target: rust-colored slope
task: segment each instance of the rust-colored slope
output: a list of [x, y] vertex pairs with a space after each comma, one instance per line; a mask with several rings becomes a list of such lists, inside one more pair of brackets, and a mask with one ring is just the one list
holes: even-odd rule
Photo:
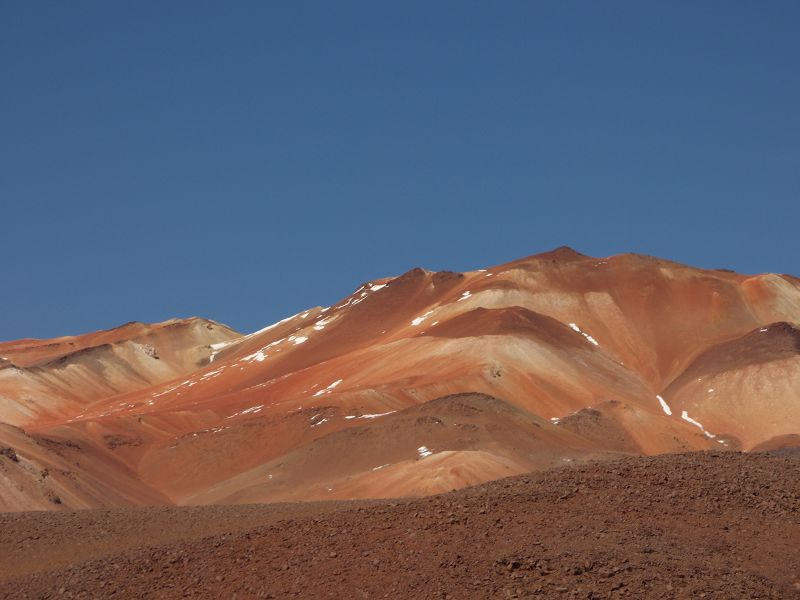
[[151, 325], [131, 323], [112, 330], [53, 340], [28, 340], [0, 343], [0, 421], [22, 426], [35, 426], [44, 422], [61, 421], [79, 414], [86, 405], [95, 400], [107, 398], [123, 392], [140, 390], [195, 370], [211, 351], [209, 344], [238, 337], [237, 333], [222, 325], [202, 319], [192, 318]]
[[[170, 359], [182, 362], [189, 358], [186, 354], [186, 341], [193, 336], [200, 338], [215, 339], [220, 336], [220, 331], [224, 332], [221, 337], [228, 339], [236, 333], [224, 326], [206, 319], [192, 318], [188, 319], [176, 319], [152, 325], [138, 322], [131, 322], [115, 328], [77, 336], [66, 336], [47, 340], [27, 339], [0, 343], [0, 355], [9, 360], [19, 367], [32, 367], [68, 357], [80, 351], [127, 341], [132, 341], [153, 346], [151, 353], [156, 351]], [[217, 330], [216, 335], [198, 335], [198, 330], [204, 329], [210, 332]]]
[[800, 330], [784, 321], [759, 328], [741, 337], [715, 346], [699, 354], [686, 370], [665, 390], [664, 395], [685, 420], [708, 432], [725, 433], [738, 439], [744, 448], [769, 447], [769, 440], [799, 433], [800, 419]]
[[257, 467], [218, 484], [199, 495], [191, 498], [191, 502], [245, 502], [319, 498], [348, 498], [361, 492], [373, 496], [388, 497], [441, 492], [486, 480], [492, 478], [515, 474], [597, 455], [591, 445], [568, 432], [492, 397], [480, 394], [456, 394], [399, 411], [381, 415], [367, 414], [338, 415], [335, 409], [313, 414], [308, 418], [312, 427], [324, 427], [323, 420], [342, 419], [352, 421], [352, 426], [335, 430]]
[[142, 482], [133, 472], [111, 456], [87, 442], [48, 436], [30, 436], [10, 425], [0, 424], [0, 511], [37, 510], [156, 504], [169, 503], [168, 499]]
[[[414, 269], [399, 277], [368, 282], [335, 306], [311, 308], [244, 337], [214, 323], [197, 321], [184, 328], [194, 333], [183, 337], [175, 326], [156, 326], [152, 344], [172, 368], [158, 371], [152, 366], [160, 360], [137, 351], [144, 337], [102, 333], [77, 352], [34, 355], [29, 342], [2, 344], [11, 360], [27, 352], [26, 384], [7, 385], [6, 370], [19, 379], [22, 368], [0, 365], [0, 394], [12, 399], [0, 417], [39, 432], [83, 441], [177, 503], [425, 494], [584, 457], [620, 453], [650, 454], [691, 450], [747, 448], [800, 431], [798, 362], [790, 338], [800, 318], [800, 286], [795, 278], [776, 275], [745, 276], [726, 271], [701, 270], [645, 256], [627, 255], [598, 259], [563, 249], [468, 274]], [[472, 423], [480, 434], [469, 433], [451, 412], [453, 395], [468, 393], [481, 417]], [[435, 436], [436, 453], [421, 460], [410, 451], [431, 445], [418, 439], [426, 414], [449, 424]], [[722, 401], [699, 401], [697, 378], [716, 377]]]

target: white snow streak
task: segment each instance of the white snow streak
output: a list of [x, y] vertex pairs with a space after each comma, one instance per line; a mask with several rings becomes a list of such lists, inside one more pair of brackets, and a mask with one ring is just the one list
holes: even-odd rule
[[201, 381], [211, 379], [216, 377], [223, 373], [225, 366], [219, 368], [212, 371], [210, 371], [206, 373], [201, 377]]
[[599, 346], [599, 343], [590, 335], [582, 331], [578, 325], [574, 323], [569, 323], [569, 326], [575, 331], [579, 333], [585, 337], [589, 342], [596, 346]]
[[[185, 387], [187, 388], [195, 385], [199, 382], [188, 378], [187, 380], [171, 386], [157, 393], [151, 395], [152, 398], [156, 398], [164, 395], [168, 393]], [[177, 393], [180, 394], [180, 392]]]
[[702, 424], [695, 420], [689, 417], [687, 410], [683, 410], [681, 416], [682, 419], [701, 429], [706, 436], [710, 438], [715, 438], [717, 435], [712, 434], [705, 430]]
[[239, 416], [249, 414], [256, 414], [262, 410], [264, 405], [257, 405], [233, 414], [225, 418], [230, 419]]
[[219, 352], [226, 347], [239, 341], [239, 339], [235, 340], [223, 342], [212, 344], [209, 346], [213, 351], [209, 357], [209, 363], [212, 363]]
[[433, 314], [434, 310], [431, 310], [426, 313], [412, 320], [411, 323], [412, 326], [417, 326], [419, 325], [424, 321], [432, 314]]
[[324, 329], [327, 324], [331, 322], [332, 318], [333, 317], [325, 317], [327, 318], [320, 319], [313, 327], [314, 330], [319, 331]]
[[246, 356], [241, 359], [242, 360], [250, 362], [254, 360], [259, 362], [263, 362], [268, 356], [261, 350], [260, 350], [250, 355]]
[[252, 337], [274, 328], [295, 318], [302, 315], [299, 313], [294, 315], [293, 315], [283, 319], [273, 324], [247, 335], [246, 337]]
[[328, 393], [336, 387], [343, 381], [342, 379], [338, 379], [327, 386], [327, 388], [320, 390], [313, 395], [315, 397], [319, 396], [323, 394]]
[[397, 411], [390, 411], [383, 413], [368, 414], [360, 415], [350, 415], [343, 417], [347, 420], [356, 419], [372, 419], [392, 414]]
[[426, 446], [420, 446], [417, 450], [421, 459], [422, 458], [429, 456], [433, 454], [433, 452], [429, 450]]
[[664, 399], [664, 398], [659, 395], [656, 396], [656, 397], [660, 404], [665, 414], [669, 416], [673, 415], [672, 414], [672, 410]]

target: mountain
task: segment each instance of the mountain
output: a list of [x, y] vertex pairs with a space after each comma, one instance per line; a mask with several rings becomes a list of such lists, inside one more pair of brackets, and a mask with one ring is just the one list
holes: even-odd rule
[[400, 276], [368, 282], [334, 306], [310, 308], [246, 336], [212, 321], [194, 318], [151, 325], [132, 323], [112, 330], [75, 337], [0, 343], [0, 468], [0, 510], [154, 504], [210, 504], [323, 499], [381, 498], [432, 494], [535, 470], [614, 457], [708, 450], [725, 451], [775, 449], [800, 445], [800, 279], [783, 274], [743, 275], [726, 270], [703, 270], [647, 256], [628, 254], [599, 259], [563, 247], [492, 268], [464, 273], [412, 270]]

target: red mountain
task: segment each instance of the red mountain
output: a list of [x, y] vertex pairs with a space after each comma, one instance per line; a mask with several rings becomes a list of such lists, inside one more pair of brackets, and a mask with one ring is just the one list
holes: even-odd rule
[[563, 248], [488, 269], [463, 273], [412, 270], [400, 276], [368, 282], [333, 307], [314, 307], [246, 336], [217, 323], [196, 318], [151, 325], [133, 323], [111, 330], [73, 337], [0, 343], [0, 454], [0, 510], [152, 504], [200, 504], [424, 495], [561, 464], [625, 455], [642, 455], [699, 450], [748, 450], [800, 445], [800, 280], [784, 274], [742, 275], [725, 270], [703, 270], [637, 254], [597, 259]]

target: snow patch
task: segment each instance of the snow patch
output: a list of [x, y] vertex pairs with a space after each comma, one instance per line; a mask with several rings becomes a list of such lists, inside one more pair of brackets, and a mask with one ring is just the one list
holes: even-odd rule
[[302, 315], [298, 312], [297, 314], [290, 316], [270, 325], [259, 330], [249, 334], [244, 337], [250, 337], [255, 336], [262, 333], [274, 328], [295, 318]]
[[325, 389], [317, 391], [313, 396], [316, 397], [329, 392], [339, 385], [343, 380], [342, 379], [338, 379], [330, 384]]
[[341, 309], [351, 305], [355, 305], [366, 299], [371, 293], [380, 290], [388, 284], [373, 284], [369, 283], [361, 286], [344, 302], [337, 306], [336, 309]]
[[320, 319], [313, 327], [314, 330], [319, 331], [324, 329], [327, 324], [331, 322], [332, 318], [333, 317], [327, 317]]
[[687, 410], [683, 410], [681, 416], [682, 419], [697, 427], [701, 429], [706, 436], [713, 439], [717, 435], [712, 434], [705, 430], [702, 424], [695, 420], [689, 417]]
[[433, 454], [434, 453], [425, 446], [420, 446], [417, 450], [421, 459], [422, 458], [429, 456]]
[[360, 415], [350, 415], [343, 417], [347, 420], [356, 419], [372, 419], [392, 414], [397, 411], [390, 411], [383, 413], [368, 414]]
[[[156, 398], [164, 395], [170, 392], [178, 390], [185, 387], [188, 388], [195, 385], [199, 382], [188, 378], [187, 380], [171, 386], [157, 393], [151, 395], [151, 398]], [[178, 396], [179, 394], [182, 392], [178, 392]]]
[[250, 355], [246, 356], [241, 359], [242, 360], [250, 362], [254, 361], [262, 362], [269, 356], [262, 351], [264, 350], [260, 350]]
[[471, 297], [472, 295], [470, 291], [466, 291], [464, 292], [463, 292], [461, 297], [456, 300], [458, 302], [465, 300]]
[[224, 365], [217, 369], [208, 372], [202, 375], [200, 379], [202, 381], [210, 380], [221, 375], [226, 367]]
[[417, 326], [419, 325], [424, 321], [432, 314], [433, 314], [434, 310], [431, 310], [426, 313], [412, 320], [411, 323], [412, 326]]
[[230, 419], [239, 416], [249, 414], [256, 414], [262, 410], [264, 405], [257, 405], [235, 413], [225, 418]]
[[596, 346], [599, 346], [599, 343], [590, 335], [582, 331], [578, 325], [574, 323], [569, 323], [569, 326], [575, 331], [579, 333], [585, 337], [589, 342]]
[[223, 342], [212, 344], [209, 346], [213, 352], [209, 355], [209, 363], [212, 363], [215, 359], [216, 355], [220, 353], [220, 351], [226, 347], [232, 345], [240, 340], [234, 340], [232, 341]]
[[672, 414], [672, 410], [662, 396], [658, 395], [656, 397], [660, 404], [662, 408], [662, 409], [666, 415], [671, 416]]

